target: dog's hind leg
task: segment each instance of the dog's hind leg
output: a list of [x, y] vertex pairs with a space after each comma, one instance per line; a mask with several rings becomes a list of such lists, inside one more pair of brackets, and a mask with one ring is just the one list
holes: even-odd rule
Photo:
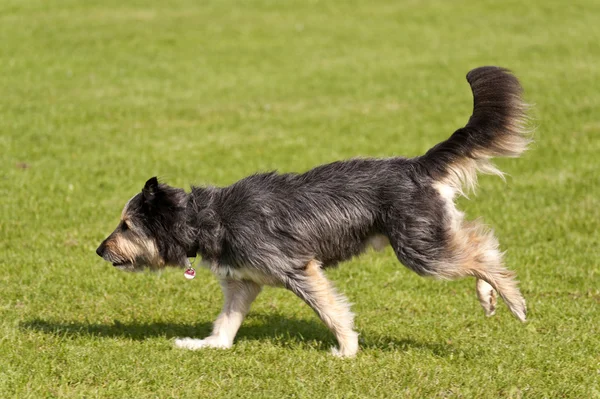
[[354, 315], [350, 309], [350, 305], [345, 297], [337, 292], [322, 271], [320, 263], [316, 261], [310, 261], [301, 274], [297, 274], [288, 278], [284, 285], [308, 304], [334, 334], [339, 344], [339, 348], [333, 348], [334, 355], [342, 357], [354, 357], [358, 350], [358, 335], [353, 328], [353, 323]]
[[[525, 302], [518, 288], [514, 273], [505, 268], [497, 240], [491, 232], [478, 222], [463, 221], [462, 214], [456, 211], [450, 212], [441, 207], [436, 215], [436, 210], [430, 211], [429, 217], [417, 217], [398, 219], [393, 214], [388, 218], [386, 232], [392, 246], [399, 260], [406, 266], [421, 275], [449, 279], [454, 279], [470, 276], [477, 278], [477, 292], [480, 302], [489, 317], [494, 313], [496, 304], [495, 291], [500, 295], [514, 315], [523, 322], [526, 318], [526, 309]], [[422, 215], [426, 212], [415, 212], [416, 215]]]
[[204, 339], [181, 338], [175, 341], [175, 345], [181, 348], [194, 350], [207, 347], [220, 348], [230, 348], [233, 344], [234, 338], [246, 315], [249, 312], [251, 304], [260, 292], [262, 287], [258, 284], [254, 282], [245, 280], [237, 280], [223, 279], [221, 284], [224, 295], [224, 304], [221, 312], [214, 323], [212, 334], [208, 337]]
[[450, 278], [469, 276], [477, 277], [477, 292], [480, 302], [489, 317], [495, 311], [495, 295], [494, 290], [496, 290], [514, 315], [522, 322], [526, 322], [526, 303], [518, 287], [514, 272], [507, 269], [504, 265], [502, 253], [498, 250], [498, 242], [492, 232], [479, 222], [469, 222], [463, 221], [459, 229], [451, 233], [450, 246], [454, 254], [452, 264], [444, 273]]

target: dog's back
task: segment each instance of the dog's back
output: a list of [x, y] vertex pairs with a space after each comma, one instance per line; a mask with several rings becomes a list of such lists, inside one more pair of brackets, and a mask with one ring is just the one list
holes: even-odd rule
[[[225, 259], [224, 263], [241, 263], [240, 266], [247, 266], [248, 262], [257, 267], [270, 267], [268, 259], [278, 258], [276, 263], [292, 269], [304, 267], [310, 260], [318, 260], [323, 267], [332, 266], [362, 253], [368, 245], [369, 239], [384, 233], [387, 209], [393, 204], [401, 201], [408, 208], [415, 206], [414, 199], [427, 186], [433, 197], [437, 195], [431, 187], [432, 181], [419, 181], [412, 165], [412, 161], [401, 158], [384, 159], [355, 159], [322, 165], [302, 174], [284, 174], [268, 173], [252, 175], [224, 189], [219, 197], [221, 212], [224, 224], [235, 228], [236, 234], [231, 240], [232, 252], [237, 258]], [[438, 200], [437, 209], [444, 205]]]

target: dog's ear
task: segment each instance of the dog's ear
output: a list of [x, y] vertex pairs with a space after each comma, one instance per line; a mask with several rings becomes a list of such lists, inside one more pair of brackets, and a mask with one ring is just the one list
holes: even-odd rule
[[154, 176], [147, 181], [142, 191], [143, 196], [145, 201], [148, 202], [152, 200], [155, 196], [159, 188], [159, 184], [158, 180], [156, 176]]

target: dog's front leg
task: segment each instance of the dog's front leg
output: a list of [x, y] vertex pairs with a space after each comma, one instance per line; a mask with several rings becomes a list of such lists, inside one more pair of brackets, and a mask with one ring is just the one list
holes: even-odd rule
[[221, 312], [215, 321], [212, 334], [204, 339], [181, 338], [175, 341], [175, 345], [181, 348], [193, 350], [209, 347], [216, 348], [230, 348], [233, 344], [235, 336], [244, 318], [250, 309], [251, 304], [260, 292], [262, 287], [258, 284], [254, 282], [245, 280], [241, 281], [237, 280], [223, 279], [221, 284], [224, 295], [224, 304]]

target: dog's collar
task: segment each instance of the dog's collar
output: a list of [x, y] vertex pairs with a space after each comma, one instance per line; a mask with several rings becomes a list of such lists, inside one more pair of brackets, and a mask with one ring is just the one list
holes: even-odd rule
[[197, 255], [198, 250], [200, 245], [196, 244], [195, 245], [188, 249], [186, 253], [186, 256], [189, 258], [195, 258]]

